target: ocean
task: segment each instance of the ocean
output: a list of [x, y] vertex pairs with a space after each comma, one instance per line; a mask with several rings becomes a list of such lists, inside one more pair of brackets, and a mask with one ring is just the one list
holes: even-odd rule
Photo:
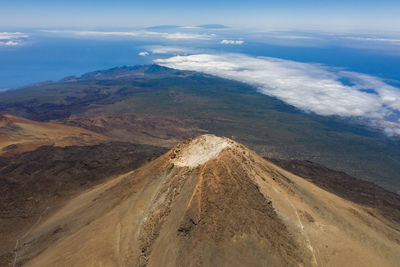
[[0, 46], [0, 89], [20, 87], [27, 84], [50, 80], [57, 80], [69, 75], [80, 75], [86, 72], [126, 65], [151, 64], [155, 59], [169, 57], [179, 53], [175, 52], [151, 53], [147, 56], [140, 56], [139, 53], [145, 51], [149, 47], [179, 47], [184, 52], [186, 48], [193, 53], [201, 53], [205, 51], [209, 53], [240, 53], [257, 57], [261, 56], [278, 58], [301, 62], [322, 64], [331, 67], [377, 76], [396, 86], [400, 77], [400, 53], [396, 51], [380, 49], [375, 46], [371, 47], [363, 47], [348, 45], [332, 42], [297, 44], [296, 40], [287, 40], [283, 43], [269, 42], [263, 38], [258, 39], [254, 37], [248, 39], [244, 38], [241, 45], [222, 45], [218, 40], [165, 40], [130, 38], [81, 38], [77, 36], [69, 36], [34, 34], [30, 34], [30, 38], [23, 40], [23, 44], [12, 46]]

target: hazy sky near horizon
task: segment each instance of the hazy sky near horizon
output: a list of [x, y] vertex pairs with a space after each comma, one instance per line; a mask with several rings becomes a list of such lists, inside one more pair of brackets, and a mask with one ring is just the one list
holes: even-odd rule
[[229, 0], [211, 1], [213, 0], [193, 1], [171, 0], [167, 1], [155, 0], [150, 1], [120, 0], [111, 1], [101, 0], [94, 1], [84, 0], [2, 0], [0, 4], [0, 27], [4, 29], [8, 28], [29, 27], [136, 27], [151, 26], [165, 24], [184, 25], [194, 25], [216, 23], [237, 27], [248, 27], [262, 29], [280, 28], [343, 31], [369, 30], [374, 31], [400, 31], [400, 19], [398, 15], [400, 11], [400, 1], [396, 0], [288, 0], [273, 1], [269, 0], [251, 0], [245, 1]]

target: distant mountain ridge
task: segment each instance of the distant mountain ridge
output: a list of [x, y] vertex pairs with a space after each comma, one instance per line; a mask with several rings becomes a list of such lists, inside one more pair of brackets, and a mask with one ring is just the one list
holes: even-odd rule
[[101, 70], [90, 72], [85, 73], [78, 77], [74, 76], [66, 77], [60, 80], [62, 82], [74, 81], [78, 80], [91, 79], [96, 79], [101, 80], [110, 79], [133, 78], [151, 74], [158, 74], [156, 75], [168, 74], [172, 75], [176, 73], [185, 73], [178, 70], [173, 70], [169, 68], [154, 64], [150, 65], [146, 65], [124, 66], [116, 67], [109, 69]]

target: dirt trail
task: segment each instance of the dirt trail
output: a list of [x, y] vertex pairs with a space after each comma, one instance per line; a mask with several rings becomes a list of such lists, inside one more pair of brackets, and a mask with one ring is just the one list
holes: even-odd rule
[[36, 226], [39, 224], [43, 217], [43, 216], [49, 208], [51, 207], [47, 206], [40, 215], [37, 221], [29, 228], [27, 232], [18, 239], [17, 240], [15, 245], [14, 250], [15, 255], [13, 263], [13, 267], [15, 267], [17, 262], [18, 255], [19, 241], [24, 239], [34, 228]]

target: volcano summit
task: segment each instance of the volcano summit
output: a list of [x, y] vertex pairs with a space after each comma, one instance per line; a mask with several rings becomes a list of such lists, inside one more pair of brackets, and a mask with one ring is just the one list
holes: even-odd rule
[[371, 206], [358, 204], [331, 193], [300, 177], [286, 171], [266, 160], [244, 146], [229, 139], [212, 135], [203, 135], [196, 138], [184, 141], [162, 156], [135, 170], [109, 180], [77, 196], [60, 209], [46, 216], [20, 241], [16, 251], [16, 264], [28, 266], [327, 266], [395, 266], [400, 260], [400, 223], [384, 216]]

